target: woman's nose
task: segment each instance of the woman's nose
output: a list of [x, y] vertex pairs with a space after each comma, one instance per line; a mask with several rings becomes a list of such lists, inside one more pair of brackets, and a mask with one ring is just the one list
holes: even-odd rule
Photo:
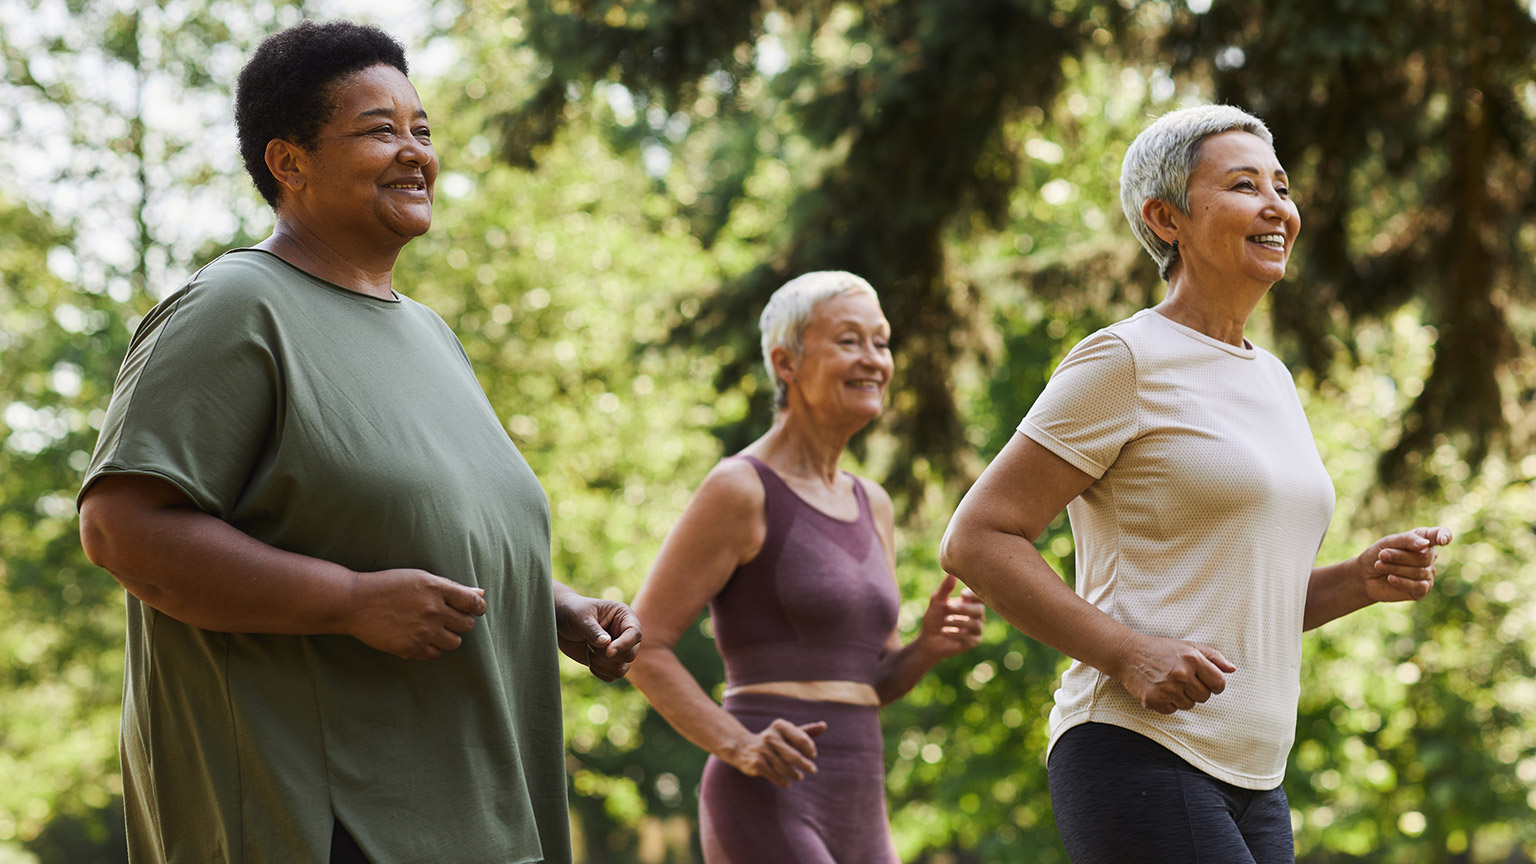
[[407, 138], [396, 158], [403, 163], [415, 166], [423, 166], [435, 160], [435, 152], [430, 144], [423, 144], [413, 138]]

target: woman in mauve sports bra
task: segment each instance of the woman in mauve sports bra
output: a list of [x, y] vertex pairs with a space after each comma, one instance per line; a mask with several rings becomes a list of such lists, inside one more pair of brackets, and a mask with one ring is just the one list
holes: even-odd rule
[[[837, 469], [848, 439], [880, 414], [892, 370], [888, 325], [873, 289], [861, 278], [845, 272], [814, 272], [795, 278], [776, 291], [761, 316], [763, 356], [775, 386], [777, 410], [772, 428], [760, 439], [713, 468], [667, 539], [633, 606], [647, 635], [629, 677], [674, 728], [710, 754], [701, 787], [700, 827], [707, 864], [896, 864], [886, 811], [882, 739], [877, 710], [903, 695], [940, 660], [978, 645], [985, 609], [969, 590], [954, 598], [955, 579], [947, 575], [929, 600], [918, 636], [904, 646], [896, 627], [899, 597], [894, 579], [893, 507], [880, 485]], [[715, 703], [677, 659], [672, 647], [708, 603], [727, 678], [724, 705]]]

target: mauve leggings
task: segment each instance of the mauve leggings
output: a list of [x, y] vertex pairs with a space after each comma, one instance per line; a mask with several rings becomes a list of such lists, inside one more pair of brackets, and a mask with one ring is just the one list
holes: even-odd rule
[[829, 729], [816, 739], [818, 772], [782, 790], [765, 779], [746, 776], [713, 756], [708, 760], [701, 784], [700, 827], [705, 864], [899, 864], [889, 831], [884, 784], [883, 742], [876, 707], [812, 701], [762, 694], [744, 694], [727, 697], [723, 707], [755, 733], [781, 717], [797, 724], [826, 721]]

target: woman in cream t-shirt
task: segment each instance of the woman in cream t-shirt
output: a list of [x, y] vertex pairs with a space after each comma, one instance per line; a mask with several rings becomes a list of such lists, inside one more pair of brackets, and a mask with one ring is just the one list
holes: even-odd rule
[[[1313, 561], [1332, 515], [1334, 496], [1289, 373], [1276, 358], [1243, 338], [1245, 323], [1270, 286], [1282, 278], [1301, 222], [1263, 122], [1229, 105], [1172, 111], [1149, 126], [1126, 151], [1121, 200], [1133, 229], [1168, 281], [1165, 301], [1086, 338], [1069, 353], [1011, 440], [962, 501], [945, 536], [940, 562], [1018, 629], [1072, 657], [1051, 713], [1050, 786], [1058, 830], [1075, 864], [1293, 862], [1289, 807], [1280, 784], [1294, 734], [1303, 632], [1375, 602], [1421, 599], [1432, 587], [1436, 547], [1450, 542], [1450, 531], [1427, 527], [1383, 538], [1344, 563], [1319, 567]], [[1031, 544], [1065, 506], [1078, 553], [1075, 593], [1047, 566]]]

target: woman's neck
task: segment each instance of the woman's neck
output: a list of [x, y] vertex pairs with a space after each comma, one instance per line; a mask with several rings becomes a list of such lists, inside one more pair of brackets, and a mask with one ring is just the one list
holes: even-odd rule
[[1229, 290], [1218, 292], [1201, 289], [1176, 271], [1170, 277], [1168, 290], [1163, 301], [1154, 307], [1156, 311], [1169, 319], [1220, 341], [1239, 347], [1247, 345], [1244, 334], [1246, 323], [1270, 286], [1230, 286]]
[[806, 421], [791, 407], [779, 411], [770, 430], [746, 450], [781, 473], [791, 476], [820, 479], [829, 486], [835, 485], [840, 473], [840, 460], [848, 442], [857, 429], [845, 432], [830, 430], [818, 424]]
[[296, 267], [327, 281], [356, 292], [385, 299], [396, 299], [392, 287], [392, 271], [400, 249], [383, 250], [367, 255], [359, 255], [343, 251], [340, 245], [311, 230], [300, 220], [289, 218], [280, 213], [272, 235], [255, 246], [281, 258]]

